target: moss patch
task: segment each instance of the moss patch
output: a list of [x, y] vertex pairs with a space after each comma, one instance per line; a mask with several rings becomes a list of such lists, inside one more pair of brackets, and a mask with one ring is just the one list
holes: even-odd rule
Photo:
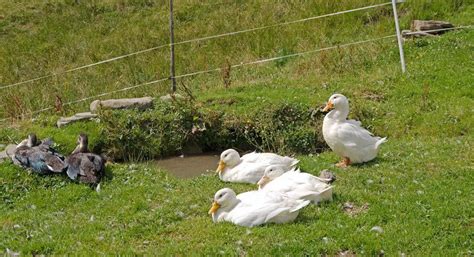
[[269, 151], [288, 154], [293, 153], [306, 153], [315, 152], [323, 148], [325, 144], [320, 133], [321, 120], [316, 112], [305, 104], [289, 103], [283, 103], [271, 106], [265, 109], [240, 115], [213, 110], [202, 107], [197, 108], [195, 103], [175, 102], [171, 103], [157, 103], [154, 109], [143, 111], [132, 110], [120, 111], [105, 111], [101, 113], [100, 118], [102, 125], [101, 137], [98, 144], [107, 155], [117, 160], [136, 160], [151, 159], [180, 153], [186, 145], [191, 143], [196, 144], [204, 151], [214, 151], [232, 147], [243, 150], [254, 150]]

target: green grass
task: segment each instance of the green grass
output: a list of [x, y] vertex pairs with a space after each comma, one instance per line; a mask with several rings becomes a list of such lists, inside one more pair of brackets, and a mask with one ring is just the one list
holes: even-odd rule
[[[472, 254], [474, 233], [473, 186], [474, 99], [473, 30], [448, 33], [442, 37], [406, 41], [405, 48], [409, 73], [402, 76], [399, 70], [398, 52], [394, 41], [329, 53], [288, 60], [282, 67], [273, 64], [236, 70], [231, 88], [223, 89], [218, 77], [201, 76], [188, 80], [203, 107], [239, 114], [283, 102], [298, 102], [319, 106], [334, 92], [342, 92], [350, 98], [351, 116], [359, 119], [376, 134], [390, 138], [374, 162], [341, 170], [332, 166], [339, 158], [329, 150], [319, 154], [299, 156], [303, 170], [316, 174], [327, 167], [337, 173], [334, 202], [305, 208], [294, 224], [270, 225], [248, 229], [224, 223], [213, 224], [207, 212], [214, 192], [223, 187], [232, 187], [239, 193], [255, 188], [251, 185], [223, 183], [212, 173], [190, 179], [180, 180], [149, 164], [115, 164], [108, 167], [108, 177], [102, 182], [99, 194], [84, 185], [71, 183], [63, 176], [43, 177], [31, 174], [8, 163], [0, 163], [0, 228], [0, 249], [7, 248], [27, 254], [85, 254], [238, 255], [301, 255], [334, 254], [347, 249], [361, 255], [378, 255], [382, 250], [389, 256], [405, 253], [410, 256], [429, 255], [455, 256]], [[70, 37], [81, 34], [86, 38], [103, 40], [85, 27], [55, 18], [69, 12], [83, 18], [108, 20], [111, 24], [124, 17], [137, 22], [134, 26], [124, 21], [116, 29], [138, 33], [151, 20], [139, 16], [145, 14], [165, 22], [166, 18], [152, 13], [163, 6], [145, 7], [141, 1], [124, 1], [126, 8], [106, 0], [100, 15], [93, 16], [85, 6], [52, 9], [52, 19], [39, 19], [34, 10], [2, 2], [0, 6], [18, 17], [32, 23], [30, 28], [50, 30], [53, 23], [63, 29], [61, 22], [78, 29]], [[75, 136], [80, 131], [89, 132], [93, 145], [101, 135], [99, 122], [78, 123], [64, 129], [53, 128], [54, 116], [45, 115], [33, 122], [25, 121], [0, 130], [0, 144], [18, 140], [31, 131], [36, 131], [40, 137], [50, 136], [59, 143], [61, 152], [70, 152], [74, 146]], [[473, 6], [464, 1], [420, 1], [407, 3], [402, 13], [404, 25], [411, 17], [449, 19], [458, 24], [472, 24]], [[189, 37], [215, 32], [209, 28], [225, 31], [241, 27], [229, 21], [225, 28], [212, 24], [202, 27], [206, 16], [243, 7], [241, 26], [246, 27], [252, 9], [246, 5], [217, 7], [183, 8], [181, 21], [191, 29], [178, 35]], [[0, 65], [0, 75], [14, 81], [32, 70], [39, 75], [50, 68], [32, 69], [36, 61], [31, 61], [31, 67], [17, 70]], [[3, 23], [1, 28], [0, 40], [10, 40], [3, 31], [20, 38], [25, 36], [17, 23]], [[368, 210], [352, 217], [342, 211], [342, 205], [349, 201], [359, 206], [368, 203]], [[261, 42], [243, 51], [242, 58], [271, 55], [269, 48], [258, 49]], [[150, 41], [116, 41], [108, 47], [115, 46], [144, 48], [157, 43]], [[100, 71], [89, 77], [77, 76], [77, 81], [93, 86]], [[228, 44], [210, 43], [218, 50], [213, 58], [219, 59]], [[13, 55], [11, 51], [6, 60], [28, 60], [27, 55]], [[392, 31], [388, 18], [374, 25]], [[31, 51], [40, 53], [41, 40], [31, 42]], [[122, 68], [133, 70], [141, 61], [124, 63]], [[370, 231], [373, 226], [381, 226], [384, 231], [381, 235]], [[321, 12], [338, 9], [331, 5], [321, 5]], [[223, 99], [234, 99], [233, 105], [218, 104]], [[270, 12], [258, 12], [256, 17], [263, 20]], [[349, 1], [348, 7], [362, 5], [362, 1]], [[284, 3], [278, 3], [273, 8], [285, 12]], [[348, 31], [344, 33], [343, 42], [353, 39]], [[135, 81], [138, 77], [125, 74], [124, 79]], [[96, 83], [112, 80], [105, 75]], [[350, 52], [357, 53], [352, 61], [347, 57]], [[75, 58], [85, 58], [90, 56], [78, 53]], [[205, 64], [204, 60], [196, 60], [195, 65]], [[95, 48], [91, 53], [106, 54]], [[59, 81], [57, 87], [68, 88]], [[289, 37], [294, 32], [283, 31]], [[51, 2], [66, 5], [70, 2]], [[163, 41], [167, 31], [163, 28]], [[99, 22], [99, 29], [106, 23]], [[139, 95], [147, 91], [131, 93]]]
[[[0, 2], [0, 55], [5, 58], [0, 59], [0, 85], [5, 85], [57, 72], [140, 50], [168, 43], [168, 14], [167, 1], [123, 0], [90, 1], [58, 0], [43, 2], [26, 0], [21, 2], [5, 1]], [[337, 44], [394, 34], [394, 28], [390, 5], [380, 8], [321, 19], [189, 44], [176, 45], [176, 66], [178, 75], [207, 69], [223, 67], [226, 62], [234, 64], [330, 46]], [[32, 111], [54, 106], [56, 94], [66, 102], [162, 78], [169, 77], [169, 55], [167, 47], [110, 63], [1, 90], [0, 117], [29, 117]], [[342, 3], [324, 0], [288, 2], [260, 1], [229, 1], [225, 4], [198, 5], [199, 1], [190, 0], [176, 3], [176, 42], [180, 41], [288, 21], [385, 2], [381, 1], [351, 0]], [[236, 69], [231, 72], [233, 85], [245, 85], [265, 78], [273, 82], [276, 73], [283, 77], [315, 75], [317, 82], [333, 77], [334, 73], [343, 74], [359, 67], [370, 67], [376, 59], [395, 47], [395, 42], [388, 40], [382, 42], [315, 54], [303, 59], [290, 59], [269, 64]], [[472, 25], [472, 4], [464, 0], [432, 0], [426, 1], [408, 1], [400, 6], [402, 27], [407, 28], [413, 18], [448, 19], [456, 25]], [[200, 95], [223, 84], [219, 73], [179, 79]], [[141, 96], [145, 95], [158, 96], [168, 92], [169, 82], [164, 82], [114, 94], [107, 97]], [[66, 113], [87, 109], [89, 101], [66, 107]]]

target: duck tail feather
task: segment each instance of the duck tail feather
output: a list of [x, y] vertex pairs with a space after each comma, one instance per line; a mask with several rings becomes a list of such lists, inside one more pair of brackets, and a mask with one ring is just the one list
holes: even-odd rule
[[297, 202], [298, 204], [294, 207], [289, 210], [290, 213], [297, 211], [305, 207], [309, 204], [310, 204], [310, 201], [308, 200], [298, 200]]
[[385, 143], [387, 141], [387, 137], [382, 138], [380, 139], [376, 142], [375, 147], [377, 149], [379, 148], [381, 144]]
[[291, 163], [291, 165], [290, 166], [294, 168], [294, 167], [298, 166], [297, 165], [300, 161], [298, 159], [294, 159]]

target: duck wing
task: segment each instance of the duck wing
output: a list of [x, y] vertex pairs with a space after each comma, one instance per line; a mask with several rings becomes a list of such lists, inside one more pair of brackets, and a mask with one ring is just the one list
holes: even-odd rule
[[54, 155], [60, 159], [63, 160], [65, 159], [63, 155], [62, 155], [57, 151], [53, 148], [54, 142], [50, 139], [49, 138], [44, 140], [38, 145], [33, 148], [37, 148], [44, 152], [47, 152], [53, 155]]
[[83, 182], [84, 183], [98, 183], [101, 178], [103, 175], [105, 164], [102, 158], [99, 156], [95, 154], [89, 153], [83, 153], [79, 171], [79, 181]]
[[277, 154], [273, 153], [258, 153], [254, 152], [248, 154], [242, 155], [241, 160], [245, 162], [256, 163], [260, 163], [268, 165], [279, 165], [291, 167], [297, 166], [295, 165], [298, 164], [299, 160], [286, 156], [281, 156]]
[[46, 157], [46, 153], [37, 149], [32, 148], [28, 155], [28, 160], [29, 166], [34, 172], [45, 175], [45, 174], [49, 174], [51, 171], [49, 167], [47, 165], [45, 161]]
[[251, 227], [260, 225], [268, 222], [283, 223], [293, 220], [297, 215], [297, 211], [310, 203], [310, 201], [300, 200], [293, 200], [283, 194], [275, 194], [262, 191], [252, 191], [240, 194], [237, 197], [240, 201], [236, 207], [228, 213], [228, 219], [234, 223], [243, 226]]
[[67, 159], [66, 158], [65, 164], [67, 167], [67, 168], [66, 172], [69, 178], [73, 180], [76, 180], [80, 172], [80, 167], [82, 158], [81, 157], [82, 153], [78, 153], [70, 155]]
[[255, 163], [253, 162], [258, 162], [259, 154], [254, 151], [253, 152], [246, 154], [242, 156], [241, 155], [241, 160], [246, 162], [250, 162]]
[[46, 154], [44, 158], [45, 163], [50, 171], [54, 172], [55, 173], [59, 173], [63, 172], [66, 168], [66, 165], [64, 161], [59, 157], [53, 154], [47, 153]]
[[357, 147], [358, 148], [362, 148], [373, 144], [380, 138], [376, 137], [373, 137], [373, 134], [354, 122], [345, 122], [336, 127], [336, 132], [338, 138], [342, 144], [349, 148]]

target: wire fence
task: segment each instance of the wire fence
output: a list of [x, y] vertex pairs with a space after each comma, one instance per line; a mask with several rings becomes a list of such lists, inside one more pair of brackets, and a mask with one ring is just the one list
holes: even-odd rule
[[164, 44], [146, 49], [141, 50], [123, 55], [118, 56], [107, 59], [100, 61], [69, 69], [59, 72], [53, 73], [19, 82], [13, 83], [8, 85], [0, 86], [0, 89], [4, 89], [16, 86], [33, 82], [51, 77], [73, 72], [85, 69], [99, 65], [112, 62], [133, 56], [146, 53], [174, 45], [180, 45], [184, 44], [191, 43], [224, 37], [230, 36], [272, 28], [282, 26], [304, 22], [344, 14], [380, 7], [390, 5], [392, 2], [387, 2], [385, 3], [379, 4], [362, 7], [348, 10], [340, 11], [332, 13], [309, 17], [301, 19], [285, 22], [279, 23], [263, 26], [251, 28], [241, 30], [203, 37], [186, 40], [178, 42], [171, 44]]
[[[178, 45], [229, 36], [281, 26], [303, 22], [343, 14], [390, 5], [392, 1], [380, 4], [372, 5], [363, 7], [310, 17], [302, 19], [274, 24], [214, 35], [177, 42], [173, 44], [165, 44], [108, 59], [59, 72], [50, 74], [3, 86], [0, 89], [4, 89], [29, 83], [47, 78], [77, 71], [99, 65], [115, 61], [132, 56], [145, 53], [173, 45]], [[298, 57], [309, 54], [357, 45], [371, 43], [378, 41], [397, 37], [397, 33], [376, 38], [352, 42], [330, 46], [286, 55], [267, 58], [244, 63], [230, 65], [230, 68], [236, 68], [245, 66], [265, 63], [293, 57]], [[138, 84], [115, 90], [63, 103], [63, 106], [66, 106], [109, 95], [130, 90], [137, 88], [162, 82], [167, 81], [172, 77], [166, 77], [143, 83]], [[412, 32], [404, 33], [405, 36], [452, 30], [472, 28], [472, 25], [449, 28], [437, 29], [419, 32]], [[213, 69], [203, 70], [175, 76], [174, 78], [182, 78], [215, 72], [222, 71], [222, 67]], [[32, 112], [30, 114], [36, 114], [54, 109], [56, 107], [46, 107]], [[2, 118], [0, 121], [4, 121], [8, 118]]]
[[[302, 52], [281, 56], [264, 59], [243, 63], [238, 64], [230, 65], [231, 68], [236, 68], [255, 64], [259, 64], [288, 58], [300, 56], [312, 53], [347, 47], [355, 45], [373, 42], [385, 39], [392, 38], [396, 37], [396, 34], [390, 35], [373, 39], [365, 40], [343, 44]], [[64, 103], [63, 105], [68, 105], [81, 102], [88, 100], [97, 98], [120, 92], [126, 91], [140, 87], [158, 83], [166, 81], [170, 79], [168, 76], [167, 78], [163, 78], [144, 83], [139, 84], [132, 86], [123, 88], [116, 90], [103, 93], [97, 95], [84, 98]], [[218, 72], [222, 70], [222, 68], [216, 68], [214, 69], [204, 70], [175, 76], [175, 78], [182, 78], [204, 74], [214, 72]], [[34, 114], [54, 109], [53, 107], [48, 107], [32, 112]]]

